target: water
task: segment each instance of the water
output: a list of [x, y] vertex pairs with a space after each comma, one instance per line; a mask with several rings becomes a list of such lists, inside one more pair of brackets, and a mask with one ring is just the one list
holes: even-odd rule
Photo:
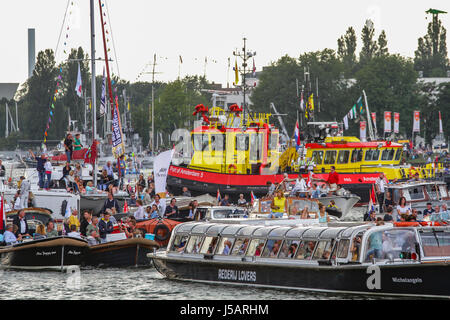
[[381, 299], [376, 297], [356, 295], [317, 293], [298, 291], [265, 289], [239, 286], [206, 284], [166, 279], [153, 268], [127, 268], [121, 269], [117, 268], [103, 269], [83, 269], [78, 273], [71, 274], [56, 272], [36, 272], [4, 270], [0, 272], [0, 300], [12, 299], [73, 300], [218, 300], [326, 300], [349, 299]]

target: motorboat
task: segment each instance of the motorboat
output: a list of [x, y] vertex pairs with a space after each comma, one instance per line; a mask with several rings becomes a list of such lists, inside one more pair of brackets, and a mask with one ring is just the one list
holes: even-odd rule
[[[348, 214], [351, 210], [361, 199], [358, 195], [350, 194], [348, 195], [340, 195], [342, 196], [335, 195], [317, 198], [318, 201], [326, 206], [329, 213], [332, 214], [332, 211], [335, 211], [335, 216], [339, 215], [339, 210], [341, 214], [339, 218], [345, 219]], [[334, 201], [335, 206], [332, 205], [331, 201]]]
[[54, 237], [33, 240], [26, 239], [21, 242], [0, 248], [0, 264], [2, 268], [10, 269], [31, 270], [46, 270], [65, 271], [69, 268], [74, 267], [79, 267], [82, 263], [88, 249], [88, 245], [87, 241], [77, 238], [62, 236]]
[[381, 225], [367, 224], [348, 226], [323, 227], [275, 226], [190, 222], [176, 226], [166, 250], [147, 254], [157, 271], [169, 279], [183, 280], [213, 284], [247, 286], [279, 289], [328, 292], [369, 295], [427, 297], [450, 298], [450, 277], [445, 276], [450, 270], [448, 263], [450, 256], [450, 227], [397, 227], [392, 224]]

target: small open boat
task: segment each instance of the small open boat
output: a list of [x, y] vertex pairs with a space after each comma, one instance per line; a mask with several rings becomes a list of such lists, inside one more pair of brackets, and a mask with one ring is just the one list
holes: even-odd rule
[[9, 269], [34, 270], [48, 270], [65, 271], [68, 267], [80, 266], [83, 260], [88, 247], [87, 241], [76, 238], [60, 236], [54, 237], [27, 241], [4, 247], [0, 249], [0, 263], [1, 267]]
[[129, 238], [90, 246], [85, 260], [84, 265], [88, 266], [103, 267], [116, 267], [139, 266], [147, 266], [151, 264], [147, 256], [148, 252], [149, 253], [160, 247], [156, 241], [143, 238]]

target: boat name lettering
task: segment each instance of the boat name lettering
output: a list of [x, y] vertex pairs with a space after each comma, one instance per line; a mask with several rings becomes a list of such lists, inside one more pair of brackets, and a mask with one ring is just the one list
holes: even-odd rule
[[56, 253], [56, 251], [46, 252], [47, 251], [43, 251], [41, 252], [36, 252], [36, 256], [46, 256], [55, 255]]
[[251, 271], [224, 269], [219, 269], [218, 272], [218, 279], [221, 280], [234, 280], [250, 282], [256, 282], [256, 273], [255, 271]]
[[81, 251], [78, 251], [70, 250], [66, 253], [73, 255], [80, 255], [81, 253]]
[[411, 284], [421, 283], [423, 282], [421, 278], [412, 278], [414, 279], [408, 278], [400, 278], [392, 277], [392, 281], [398, 283], [413, 283]]

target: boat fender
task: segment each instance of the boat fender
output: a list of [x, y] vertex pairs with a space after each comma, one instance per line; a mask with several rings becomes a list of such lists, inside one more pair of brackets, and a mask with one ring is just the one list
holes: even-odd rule
[[228, 167], [228, 173], [232, 174], [236, 174], [237, 173], [237, 169], [236, 165], [232, 164], [231, 163]]
[[[155, 240], [160, 241], [164, 241], [168, 239], [170, 235], [170, 231], [168, 227], [164, 224], [159, 224], [157, 225], [156, 225], [153, 231], [153, 234], [155, 234]], [[165, 235], [161, 236], [159, 235], [159, 231], [164, 229], [163, 233]]]

